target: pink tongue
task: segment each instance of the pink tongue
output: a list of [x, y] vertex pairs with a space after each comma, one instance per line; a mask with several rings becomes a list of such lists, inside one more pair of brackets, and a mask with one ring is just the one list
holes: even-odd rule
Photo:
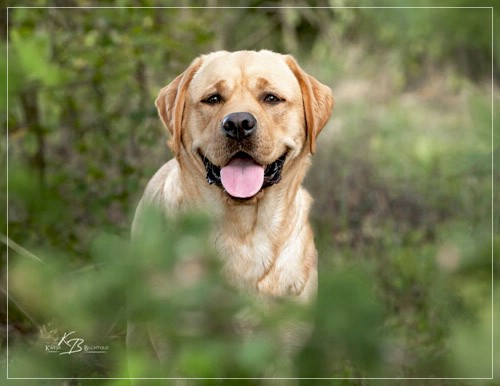
[[222, 185], [231, 196], [239, 198], [249, 198], [256, 194], [262, 187], [264, 180], [264, 167], [256, 163], [251, 158], [235, 158], [229, 162], [229, 164], [222, 168], [220, 172]]

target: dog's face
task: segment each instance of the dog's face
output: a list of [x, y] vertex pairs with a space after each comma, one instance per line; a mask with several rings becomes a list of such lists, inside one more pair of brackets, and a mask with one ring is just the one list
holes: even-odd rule
[[232, 53], [221, 51], [197, 58], [187, 70], [161, 91], [156, 102], [161, 118], [173, 136], [171, 146], [181, 166], [187, 168], [194, 178], [203, 178], [205, 183], [219, 186], [221, 194], [235, 202], [248, 203], [264, 196], [266, 188], [286, 180], [283, 173], [293, 173], [293, 165], [300, 163], [304, 171], [308, 164], [302, 161], [314, 150], [316, 136], [329, 118], [333, 105], [331, 90], [300, 69], [293, 58], [268, 51], [241, 51]]

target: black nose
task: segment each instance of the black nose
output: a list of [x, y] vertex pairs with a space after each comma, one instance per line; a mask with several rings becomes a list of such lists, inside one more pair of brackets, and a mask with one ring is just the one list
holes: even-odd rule
[[222, 124], [222, 130], [225, 135], [230, 138], [240, 141], [250, 136], [256, 129], [257, 123], [256, 118], [252, 114], [245, 112], [238, 112], [229, 114], [223, 119]]

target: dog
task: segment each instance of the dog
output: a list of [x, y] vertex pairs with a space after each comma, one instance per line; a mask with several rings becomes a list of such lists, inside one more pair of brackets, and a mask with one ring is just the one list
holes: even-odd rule
[[[258, 51], [215, 52], [196, 58], [186, 70], [160, 91], [155, 103], [161, 120], [172, 137], [168, 143], [175, 157], [162, 166], [150, 181], [138, 206], [132, 227], [132, 236], [137, 233], [145, 207], [152, 205], [169, 217], [193, 208], [209, 208], [215, 224], [215, 249], [221, 257], [223, 274], [227, 281], [240, 290], [265, 299], [287, 298], [305, 305], [313, 303], [317, 290], [317, 257], [312, 228], [307, 217], [313, 200], [301, 184], [311, 163], [311, 155], [315, 152], [317, 136], [326, 124], [332, 112], [334, 101], [331, 89], [304, 71], [292, 56], [262, 50]], [[130, 324], [128, 340], [134, 340], [158, 341], [148, 332], [137, 335], [135, 326]], [[154, 347], [156, 353], [162, 349]]]

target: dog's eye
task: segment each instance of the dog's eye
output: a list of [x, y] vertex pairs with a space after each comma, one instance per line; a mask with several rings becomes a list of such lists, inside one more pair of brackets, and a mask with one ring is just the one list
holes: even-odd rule
[[202, 100], [202, 103], [209, 104], [216, 104], [221, 102], [222, 100], [222, 98], [220, 94], [213, 94]]
[[280, 98], [273, 94], [267, 94], [264, 98], [264, 102], [271, 103], [275, 103], [283, 101]]

